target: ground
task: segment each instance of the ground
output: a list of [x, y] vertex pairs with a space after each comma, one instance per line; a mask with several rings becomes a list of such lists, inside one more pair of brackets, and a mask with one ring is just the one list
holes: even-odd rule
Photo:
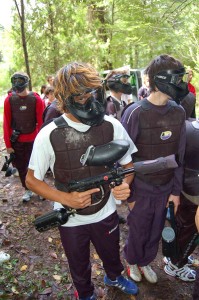
[[[23, 204], [21, 200], [23, 192], [18, 176], [4, 177], [5, 172], [0, 172], [0, 219], [2, 222], [0, 229], [0, 250], [9, 253], [11, 257], [9, 262], [3, 264], [0, 268], [0, 300], [6, 299], [19, 300], [75, 300], [75, 289], [72, 283], [67, 262], [59, 237], [58, 230], [54, 229], [41, 233], [37, 232], [33, 224], [35, 217], [44, 214], [52, 209], [52, 203], [47, 200], [40, 200], [36, 194], [27, 204]], [[140, 292], [137, 297], [125, 295], [114, 288], [108, 288], [104, 286], [103, 281], [104, 272], [99, 257], [91, 245], [92, 272], [92, 277], [96, 288], [96, 292], [99, 300], [125, 300], [129, 299], [144, 300], [188, 300], [192, 299], [193, 283], [186, 283], [165, 274], [163, 270], [164, 264], [162, 260], [161, 243], [157, 257], [152, 265], [158, 276], [158, 283], [154, 285], [150, 284], [144, 280], [138, 284]], [[120, 224], [121, 236], [121, 258], [125, 266], [122, 251], [128, 231], [127, 224]], [[5, 154], [2, 138], [0, 138], [0, 155], [1, 159], [0, 168], [2, 167], [4, 160], [3, 154]], [[127, 209], [126, 205], [122, 205], [118, 210], [119, 214], [126, 218], [127, 215]], [[52, 176], [48, 174], [45, 179], [49, 184], [53, 185]], [[197, 257], [199, 253], [197, 249], [194, 253]]]

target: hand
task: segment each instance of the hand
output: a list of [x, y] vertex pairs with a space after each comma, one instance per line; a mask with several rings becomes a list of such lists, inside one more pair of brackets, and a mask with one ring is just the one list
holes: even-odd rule
[[7, 153], [10, 154], [15, 152], [13, 148], [7, 148]]
[[127, 199], [130, 195], [130, 189], [128, 183], [124, 182], [118, 186], [115, 186], [115, 187], [111, 189], [113, 195], [116, 200], [123, 200], [123, 201]]
[[168, 199], [168, 201], [166, 206], [168, 209], [169, 205], [169, 202], [172, 201], [173, 201], [174, 205], [174, 214], [176, 214], [178, 207], [180, 203], [180, 196], [175, 196], [171, 194]]
[[64, 193], [66, 198], [65, 202], [63, 196], [63, 201], [61, 201], [62, 206], [63, 205], [66, 205], [73, 208], [78, 209], [82, 209], [86, 207], [91, 205], [91, 195], [100, 191], [99, 187], [82, 192], [78, 192]]

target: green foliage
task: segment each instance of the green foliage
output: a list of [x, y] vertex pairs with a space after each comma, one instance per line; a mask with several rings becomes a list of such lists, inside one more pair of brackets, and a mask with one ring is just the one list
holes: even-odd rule
[[[60, 67], [69, 62], [75, 60], [90, 62], [100, 70], [118, 67], [125, 65], [130, 64], [132, 68], [145, 67], [152, 58], [157, 55], [163, 53], [168, 53], [182, 60], [184, 64], [189, 65], [199, 73], [199, 49], [198, 45], [199, 37], [198, 21], [199, 17], [199, 2], [195, 1], [151, 0], [101, 0], [97, 1], [91, 0], [72, 1], [60, 0], [37, 0], [33, 6], [31, 1], [24, 1], [25, 5], [25, 25], [28, 53], [33, 86], [39, 88], [46, 80], [46, 75], [55, 73]], [[21, 34], [19, 17], [15, 8], [12, 32], [12, 37], [14, 41], [13, 61], [16, 69], [25, 69], [24, 56], [21, 41]]]

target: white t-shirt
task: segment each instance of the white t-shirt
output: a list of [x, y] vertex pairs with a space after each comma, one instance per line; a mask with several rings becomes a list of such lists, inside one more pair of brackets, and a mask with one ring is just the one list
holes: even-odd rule
[[127, 104], [129, 103], [129, 99], [131, 103], [133, 101], [133, 97], [132, 94], [127, 95], [129, 94], [122, 94], [121, 97], [121, 101], [123, 101]]
[[[55, 155], [49, 137], [51, 132], [57, 127], [55, 123], [51, 122], [43, 128], [41, 130], [38, 134], [35, 140], [32, 153], [29, 164], [29, 168], [34, 171], [34, 177], [39, 180], [43, 181], [46, 173], [49, 168], [53, 171], [55, 160]], [[113, 213], [116, 209], [115, 199], [111, 193], [109, 199], [106, 204], [101, 210], [94, 214], [90, 215], [81, 215], [75, 214], [75, 216], [70, 216], [68, 222], [62, 226], [69, 226], [67, 227], [89, 224], [101, 221]], [[114, 132], [114, 140], [119, 139], [128, 140], [130, 144], [129, 149], [119, 162], [121, 165], [125, 165], [131, 161], [131, 154], [137, 151], [136, 147], [119, 121], [109, 116], [106, 116], [103, 118], [113, 124]], [[80, 132], [85, 132], [91, 127], [81, 123], [74, 122], [67, 118], [65, 114], [63, 114], [64, 119], [67, 121], [68, 125], [74, 128]], [[55, 202], [54, 207], [55, 209], [63, 207], [60, 203]]]

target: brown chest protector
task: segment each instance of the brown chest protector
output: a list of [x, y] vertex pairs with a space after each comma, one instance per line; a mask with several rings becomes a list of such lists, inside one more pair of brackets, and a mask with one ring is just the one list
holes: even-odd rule
[[[82, 166], [80, 159], [90, 145], [94, 145], [96, 146], [100, 145], [105, 144], [113, 140], [113, 126], [110, 122], [104, 121], [101, 125], [97, 126], [90, 127], [87, 132], [80, 132], [69, 126], [65, 120], [62, 116], [53, 120], [57, 126], [50, 134], [50, 139], [55, 155], [54, 173], [55, 177], [55, 185], [58, 190], [65, 191], [67, 192], [67, 186], [70, 181], [74, 180], [78, 180], [98, 175], [107, 171], [106, 167], [104, 166], [97, 167], [93, 166]], [[92, 205], [83, 209], [77, 210], [77, 213], [83, 215], [88, 215], [96, 213], [98, 211], [107, 203], [110, 193], [109, 187], [103, 186], [101, 191], [99, 193], [93, 194], [92, 199]]]
[[32, 133], [35, 130], [36, 126], [36, 100], [35, 96], [33, 92], [31, 92], [25, 97], [20, 97], [14, 92], [13, 92], [9, 99], [11, 110], [12, 119], [11, 124], [12, 129], [16, 129], [17, 130], [24, 134]]

